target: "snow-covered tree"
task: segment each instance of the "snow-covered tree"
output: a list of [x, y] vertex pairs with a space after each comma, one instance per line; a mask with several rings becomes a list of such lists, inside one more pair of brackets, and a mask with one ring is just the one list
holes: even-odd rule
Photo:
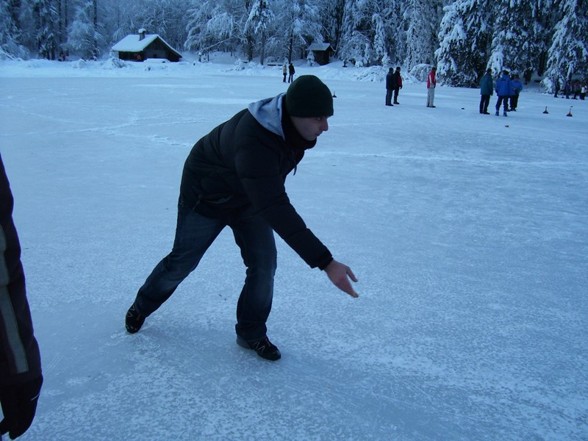
[[35, 42], [37, 52], [41, 57], [53, 60], [57, 58], [58, 44], [57, 38], [59, 18], [58, 17], [58, 0], [29, 0], [33, 19], [33, 33], [32, 37]]
[[[266, 44], [268, 36], [268, 31], [274, 19], [274, 15], [268, 4], [268, 0], [254, 0], [245, 25], [245, 33], [251, 36], [255, 36], [260, 55], [260, 61], [262, 65], [264, 63]], [[249, 59], [253, 58], [251, 52], [249, 55]]]
[[9, 58], [16, 57], [18, 58], [27, 56], [27, 50], [19, 42], [20, 32], [17, 19], [19, 12], [14, 10], [14, 5], [8, 0], [0, 0], [0, 58], [8, 57]]
[[320, 22], [325, 41], [329, 41], [331, 45], [336, 51], [341, 45], [341, 38], [343, 30], [343, 21], [345, 14], [346, 0], [317, 0]]
[[142, 8], [141, 0], [136, 0], [131, 3], [130, 1], [112, 0], [100, 0], [101, 4], [102, 16], [106, 18], [102, 24], [104, 29], [105, 43], [108, 45], [112, 45], [128, 35], [133, 33], [137, 33], [138, 29], [144, 27], [141, 19], [137, 18], [138, 10]]
[[521, 73], [534, 63], [531, 47], [534, 35], [534, 20], [531, 3], [527, 0], [496, 0], [495, 5], [492, 45], [489, 66], [494, 71], [500, 71], [506, 68], [517, 73]]
[[371, 16], [368, 17], [364, 9], [365, 4], [363, 0], [346, 0], [342, 30], [342, 39], [339, 51], [340, 57], [346, 60], [349, 60], [360, 66], [367, 65], [371, 62], [371, 54], [373, 50], [369, 33], [371, 25]]
[[406, 2], [406, 6], [403, 17], [406, 28], [406, 48], [405, 65], [409, 70], [414, 66], [421, 64], [432, 64], [434, 59], [434, 52], [437, 47], [437, 37], [436, 33], [438, 28], [436, 3], [429, 0], [410, 0]]
[[398, 15], [395, 11], [396, 2], [392, 1], [386, 2], [380, 2], [376, 0], [347, 0], [344, 13], [342, 42], [339, 52], [340, 57], [354, 61], [356, 65], [363, 66], [382, 64], [382, 60], [393, 60], [398, 58], [395, 48], [399, 45], [393, 40], [399, 25], [397, 20]]
[[68, 47], [84, 59], [94, 59], [98, 57], [99, 53], [99, 46], [103, 39], [99, 31], [98, 18], [98, 13], [97, 0], [84, 0], [76, 9], [76, 14], [69, 30], [68, 43]]
[[530, 11], [531, 15], [532, 27], [530, 39], [526, 47], [527, 54], [525, 58], [527, 65], [521, 65], [521, 69], [524, 74], [526, 81], [530, 81], [533, 71], [542, 76], [546, 68], [548, 50], [550, 46], [554, 27], [561, 14], [561, 4], [560, 0], [537, 0], [532, 2]]
[[562, 0], [562, 7], [563, 16], [556, 26], [551, 46], [549, 50], [548, 66], [546, 77], [551, 81], [560, 81], [561, 86], [566, 81], [572, 79], [573, 75], [579, 75], [588, 76], [588, 4], [585, 0]]
[[134, 22], [139, 25], [133, 32], [136, 32], [140, 28], [144, 28], [150, 33], [156, 33], [162, 36], [168, 43], [174, 47], [180, 47], [187, 40], [187, 33], [186, 29], [188, 21], [186, 11], [190, 9], [192, 3], [185, 0], [140, 0], [141, 8], [136, 5], [137, 1], [135, 0], [133, 7], [135, 11]]
[[444, 8], [444, 16], [441, 22], [439, 34], [440, 46], [435, 52], [437, 58], [438, 76], [440, 81], [446, 84], [458, 86], [476, 86], [487, 65], [489, 54], [488, 48], [492, 30], [489, 3], [484, 0], [458, 0]]
[[[239, 41], [237, 37], [238, 26], [237, 25], [239, 17], [235, 15], [236, 11], [229, 2], [205, 1], [194, 6], [189, 12], [189, 20], [186, 28], [188, 33], [184, 46], [187, 49], [195, 49], [202, 53], [207, 53], [210, 49], [227, 48], [234, 50]], [[233, 46], [223, 44], [232, 40]]]
[[321, 26], [319, 20], [319, 10], [315, 3], [309, 0], [280, 0], [272, 3], [275, 18], [273, 30], [273, 37], [272, 44], [269, 48], [271, 52], [278, 56], [284, 56], [288, 61], [292, 61], [294, 53], [300, 54], [300, 57], [304, 57], [308, 46], [311, 41], [318, 41], [322, 42], [324, 38], [321, 30]]

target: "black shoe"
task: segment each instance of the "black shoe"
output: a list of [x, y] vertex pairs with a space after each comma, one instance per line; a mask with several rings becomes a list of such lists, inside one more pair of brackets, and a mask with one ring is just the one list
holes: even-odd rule
[[145, 318], [137, 309], [134, 303], [127, 312], [125, 319], [125, 325], [127, 332], [133, 334], [138, 332], [141, 328], [145, 320]]
[[281, 358], [281, 354], [279, 350], [276, 346], [271, 343], [267, 336], [266, 336], [259, 340], [251, 342], [246, 341], [246, 340], [239, 336], [238, 335], [236, 341], [238, 345], [244, 348], [253, 350], [262, 358], [273, 361], [279, 360]]
[[399, 105], [399, 102], [395, 101], [393, 104]]

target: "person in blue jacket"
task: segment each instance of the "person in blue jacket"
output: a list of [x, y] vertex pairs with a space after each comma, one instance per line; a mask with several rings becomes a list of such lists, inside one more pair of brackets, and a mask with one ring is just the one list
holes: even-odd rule
[[277, 258], [274, 231], [311, 267], [321, 269], [334, 285], [352, 297], [358, 296], [349, 281], [358, 281], [350, 268], [334, 259], [330, 251], [308, 227], [291, 202], [286, 192], [285, 183], [287, 175], [295, 170], [307, 151], [315, 146], [318, 137], [329, 128], [327, 119], [333, 115], [333, 97], [327, 86], [315, 75], [302, 75], [293, 82], [285, 93], [255, 102], [215, 128], [196, 143], [185, 161], [180, 187], [176, 233], [171, 252], [156, 266], [139, 291], [125, 318], [126, 330], [132, 334], [138, 332], [146, 319], [171, 296], [179, 285], [198, 265], [204, 254], [225, 227], [229, 227], [240, 250], [246, 270], [245, 282], [237, 303], [236, 326], [237, 344], [256, 353], [262, 358], [274, 361], [281, 357], [280, 351], [268, 338], [266, 324], [271, 309]]
[[500, 106], [503, 105], [503, 114], [506, 118], [508, 109], [508, 103], [509, 99], [512, 94], [512, 85], [508, 70], [504, 70], [501, 77], [496, 81], [495, 90], [497, 94], [498, 98], [496, 105], [496, 116], [499, 116]]
[[488, 107], [490, 102], [490, 98], [493, 94], [493, 81], [491, 72], [491, 69], [487, 69], [486, 73], [482, 76], [480, 83], [480, 92], [481, 96], [479, 110], [480, 114], [489, 114]]
[[512, 94], [510, 98], [510, 111], [516, 111], [518, 104], [519, 95], [523, 88], [523, 85], [519, 77], [519, 75], [515, 74], [511, 82], [512, 90]]

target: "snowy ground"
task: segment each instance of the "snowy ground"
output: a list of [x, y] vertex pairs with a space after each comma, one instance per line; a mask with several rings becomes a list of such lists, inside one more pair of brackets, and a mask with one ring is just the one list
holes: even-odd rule
[[136, 440], [413, 440], [588, 440], [588, 101], [556, 99], [531, 89], [522, 93], [518, 111], [507, 118], [478, 114], [478, 89], [438, 88], [435, 109], [426, 108], [425, 85], [407, 82], [400, 96], [401, 106], [384, 107], [384, 87], [373, 71], [338, 67], [298, 67], [298, 73], [317, 73], [337, 94], [331, 126], [288, 182], [289, 195], [311, 228], [359, 277], [357, 301], [336, 290], [319, 270], [311, 270], [279, 240], [280, 259], [269, 335], [284, 353], [279, 363], [265, 362], [234, 344], [234, 305], [245, 273], [229, 230], [221, 235], [199, 267], [136, 336], [124, 333], [123, 317], [145, 277], [170, 248], [175, 226], [175, 208], [182, 164], [194, 141], [252, 101], [284, 91], [280, 68], [235, 70], [220, 64], [137, 64], [120, 69], [106, 63], [0, 62], [0, 148], [16, 200], [15, 219], [20, 234], [30, 302], [44, 364], [45, 383], [36, 420], [22, 441]]

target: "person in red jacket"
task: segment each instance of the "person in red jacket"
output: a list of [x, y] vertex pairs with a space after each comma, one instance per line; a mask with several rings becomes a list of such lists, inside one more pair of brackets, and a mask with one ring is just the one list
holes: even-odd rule
[[436, 84], [436, 67], [432, 67], [432, 68], [427, 77], [427, 88], [428, 92], [427, 97], [427, 107], [435, 108], [434, 101], [435, 92]]
[[0, 422], [0, 435], [8, 433], [11, 439], [15, 439], [27, 431], [35, 416], [38, 398], [43, 381], [39, 348], [34, 335], [32, 321], [26, 294], [24, 270], [20, 258], [21, 250], [18, 235], [12, 217], [14, 201], [1, 156], [0, 157], [0, 402], [4, 418]]
[[206, 251], [225, 227], [231, 228], [246, 267], [246, 279], [237, 303], [236, 343], [247, 349], [252, 349], [263, 359], [278, 360], [282, 353], [268, 340], [266, 324], [272, 305], [274, 277], [277, 266], [277, 256], [274, 231], [311, 267], [323, 270], [334, 285], [352, 297], [358, 296], [349, 281], [358, 281], [349, 267], [335, 260], [327, 247], [312, 233], [289, 200], [285, 187], [286, 176], [300, 164], [306, 150], [314, 147], [319, 136], [328, 129], [328, 118], [333, 115], [333, 97], [327, 86], [317, 76], [305, 75], [295, 80], [285, 93], [253, 103], [214, 129], [196, 143], [185, 162], [180, 187], [176, 233], [172, 250], [154, 269], [138, 292], [124, 320], [128, 333], [138, 333], [147, 317], [155, 311], [171, 296], [178, 286], [196, 267]]

